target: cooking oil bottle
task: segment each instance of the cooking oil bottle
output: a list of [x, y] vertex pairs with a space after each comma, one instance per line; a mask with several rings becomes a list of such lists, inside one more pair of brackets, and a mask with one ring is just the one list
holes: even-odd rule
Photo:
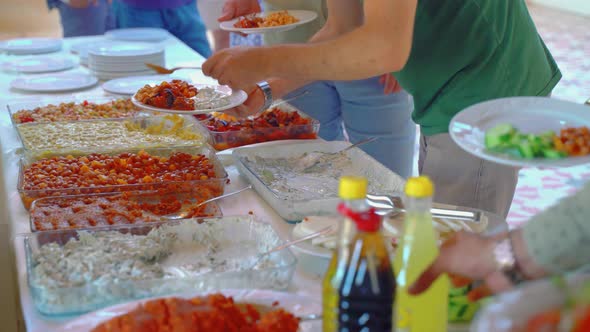
[[323, 332], [380, 331], [391, 331], [393, 322], [393, 306], [395, 294], [395, 279], [391, 265], [388, 251], [381, 231], [381, 219], [366, 203], [367, 179], [358, 177], [344, 177], [340, 179], [339, 194], [342, 202], [339, 206], [339, 211], [343, 216], [343, 221], [340, 227], [338, 245], [332, 259], [323, 283]]
[[394, 263], [397, 279], [396, 314], [396, 325], [397, 331], [427, 332], [444, 332], [447, 328], [447, 320], [449, 281], [446, 275], [439, 277], [427, 291], [419, 295], [415, 296], [408, 294], [408, 289], [437, 256], [439, 251], [438, 246], [437, 235], [434, 229], [430, 210], [434, 191], [434, 186], [429, 178], [422, 176], [408, 179], [405, 189], [405, 199], [406, 217], [404, 223], [404, 232], [396, 253]]

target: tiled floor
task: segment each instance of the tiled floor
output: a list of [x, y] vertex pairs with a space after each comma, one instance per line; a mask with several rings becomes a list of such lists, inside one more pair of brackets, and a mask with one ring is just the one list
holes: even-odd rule
[[[531, 6], [530, 10], [539, 32], [556, 60], [564, 76], [552, 93], [552, 97], [582, 103], [590, 98], [590, 18], [575, 15], [538, 6]], [[584, 185], [586, 181], [590, 180], [590, 165], [556, 170], [524, 169], [520, 172], [518, 188], [507, 220], [512, 226], [519, 226], [526, 222], [529, 218], [552, 205], [565, 196], [573, 194]]]

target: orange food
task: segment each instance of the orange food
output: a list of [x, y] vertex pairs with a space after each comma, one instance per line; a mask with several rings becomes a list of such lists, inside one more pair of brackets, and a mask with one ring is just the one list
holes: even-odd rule
[[590, 130], [586, 127], [580, 127], [576, 128], [568, 128], [562, 129], [559, 136], [554, 137], [554, 145], [556, 150], [561, 151], [566, 153], [570, 156], [582, 156], [590, 154]]
[[[215, 179], [217, 175], [212, 164], [208, 158], [203, 155], [193, 155], [181, 152], [174, 153], [169, 157], [153, 156], [144, 151], [137, 153], [123, 153], [116, 156], [101, 154], [92, 154], [80, 157], [66, 156], [60, 156], [36, 161], [24, 169], [21, 194], [27, 209], [32, 201], [31, 193], [37, 198], [47, 196], [68, 195], [139, 190], [163, 190], [168, 193], [194, 191], [195, 184], [186, 181], [205, 179]], [[198, 190], [206, 199], [218, 196], [222, 191], [222, 184], [210, 181], [199, 186]]]
[[292, 112], [284, 111], [276, 106], [253, 118], [236, 119], [232, 119], [222, 114], [214, 116], [201, 120], [201, 123], [209, 130], [213, 140], [213, 147], [218, 150], [222, 150], [245, 145], [269, 141], [291, 139], [317, 139], [316, 126], [311, 118], [305, 117], [297, 112]]
[[234, 23], [234, 27], [246, 29], [251, 28], [269, 27], [286, 25], [295, 23], [299, 21], [297, 18], [289, 14], [288, 11], [281, 11], [279, 12], [271, 13], [264, 18], [253, 15], [244, 16]]
[[130, 99], [122, 99], [99, 104], [86, 101], [79, 103], [69, 102], [71, 103], [61, 103], [58, 105], [49, 105], [29, 110], [20, 110], [13, 114], [13, 119], [15, 123], [42, 122], [70, 121], [91, 119], [114, 118], [121, 118], [133, 116], [140, 110], [133, 105]]
[[160, 108], [178, 110], [194, 110], [195, 106], [195, 101], [191, 98], [196, 96], [198, 92], [197, 88], [182, 80], [173, 80], [170, 82], [163, 82], [159, 85], [153, 87], [149, 85], [146, 85], [138, 91], [135, 97], [139, 101], [144, 104]]
[[299, 320], [292, 314], [282, 309], [278, 309], [265, 313], [261, 313], [253, 306], [248, 304], [244, 305], [236, 304], [231, 297], [226, 297], [220, 294], [214, 294], [206, 297], [198, 297], [190, 299], [170, 298], [153, 300], [149, 301], [130, 312], [107, 321], [94, 328], [91, 332], [149, 332], [164, 331], [187, 332], [280, 332], [297, 332], [299, 325]]
[[59, 230], [142, 223], [161, 221], [157, 216], [177, 213], [181, 211], [186, 212], [186, 218], [201, 217], [212, 217], [220, 214], [215, 205], [209, 205], [197, 206], [202, 199], [185, 199], [180, 195], [154, 195], [146, 196], [141, 194], [123, 193], [119, 194], [79, 197], [58, 197], [36, 201], [31, 211], [31, 221], [35, 231]]

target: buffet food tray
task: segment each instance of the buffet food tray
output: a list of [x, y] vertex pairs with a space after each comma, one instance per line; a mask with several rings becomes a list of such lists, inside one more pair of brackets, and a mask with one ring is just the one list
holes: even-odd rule
[[[51, 105], [56, 107], [63, 103], [67, 103], [82, 104], [87, 103], [102, 104], [129, 99], [130, 106], [134, 106], [135, 112], [121, 112], [125, 116], [111, 116], [107, 117], [101, 116], [90, 119], [76, 120], [79, 121], [85, 121], [109, 118], [130, 118], [141, 114], [140, 109], [131, 104], [130, 98], [114, 97], [116, 96], [108, 97], [86, 96], [88, 97], [45, 97], [30, 99], [30, 98], [18, 100], [7, 104], [7, 109], [9, 113], [11, 121], [14, 127], [22, 123], [15, 121], [15, 116], [21, 111], [32, 111], [38, 108], [46, 107]], [[40, 123], [64, 121], [77, 121], [73, 119], [66, 119], [65, 117], [58, 114], [53, 114], [55, 118], [49, 119], [41, 119], [31, 123]]]
[[[19, 175], [17, 188], [26, 209], [28, 210], [35, 199], [51, 196], [78, 195], [85, 194], [139, 191], [157, 191], [161, 194], [172, 193], [191, 193], [204, 200], [223, 194], [225, 184], [229, 181], [227, 173], [213, 150], [207, 146], [182, 146], [180, 147], [133, 149], [126, 150], [127, 153], [137, 153], [144, 151], [153, 156], [164, 157], [168, 157], [174, 153], [179, 152], [187, 153], [193, 156], [198, 155], [203, 155], [208, 158], [213, 167], [216, 177], [202, 180], [200, 179], [177, 181], [151, 182], [145, 183], [97, 186], [42, 189], [25, 189], [25, 177], [24, 173], [27, 168], [37, 160], [37, 157], [26, 155], [22, 157], [19, 163]], [[103, 154], [113, 156], [119, 155], [118, 151], [110, 151]]]
[[[289, 250], [283, 250], [267, 256], [255, 268], [251, 268], [256, 260], [258, 255], [280, 244], [281, 240], [270, 225], [257, 222], [250, 216], [238, 216], [206, 219], [205, 222], [187, 219], [181, 222], [153, 225], [120, 226], [107, 229], [52, 231], [23, 235], [26, 254], [28, 282], [34, 303], [40, 312], [47, 315], [66, 315], [83, 313], [118, 303], [149, 297], [191, 292], [203, 292], [222, 289], [285, 289], [289, 286], [297, 260]], [[136, 262], [130, 266], [142, 274], [123, 268], [129, 265], [129, 260]], [[119, 251], [124, 252], [134, 251], [124, 257], [116, 255]], [[151, 270], [163, 271], [161, 275]]]
[[[336, 211], [339, 200], [337, 193], [337, 175], [331, 180], [333, 187], [324, 186], [322, 192], [316, 192], [315, 198], [295, 197], [290, 187], [280, 191], [271, 189], [265, 179], [265, 175], [255, 170], [252, 162], [247, 161], [257, 158], [269, 159], [288, 158], [299, 158], [304, 154], [318, 151], [328, 153], [338, 152], [349, 146], [348, 142], [335, 141], [333, 142], [319, 142], [291, 143], [268, 146], [244, 147], [234, 150], [232, 154], [240, 173], [248, 179], [255, 189], [263, 198], [268, 203], [277, 211], [279, 215], [289, 222], [297, 222], [307, 216], [332, 214]], [[369, 178], [369, 190], [373, 189], [379, 193], [391, 193], [403, 191], [405, 180], [358, 148], [355, 148], [346, 152], [346, 156], [350, 159], [355, 168], [353, 173], [341, 175], [359, 175]], [[314, 184], [323, 186], [323, 181], [319, 181], [302, 174], [293, 173], [289, 175], [291, 183], [315, 182]]]
[[189, 116], [168, 115], [148, 117], [140, 116], [132, 118], [114, 119], [101, 119], [78, 121], [70, 121], [35, 123], [25, 123], [16, 125], [17, 134], [27, 154], [36, 158], [46, 158], [55, 155], [83, 155], [95, 152], [115, 151], [124, 152], [129, 149], [140, 148], [175, 146], [183, 146], [187, 145], [196, 146], [206, 144], [209, 138], [208, 132], [201, 127], [195, 119]]
[[134, 224], [139, 225], [149, 223], [168, 222], [172, 219], [203, 218], [222, 217], [221, 207], [214, 201], [198, 207], [199, 202], [205, 201], [196, 189], [195, 192], [158, 193], [158, 191], [146, 192], [100, 193], [96, 194], [48, 197], [35, 200], [32, 204], [30, 211], [30, 227], [32, 232], [74, 229], [90, 229], [100, 227], [118, 226]]
[[310, 124], [292, 124], [273, 127], [266, 127], [254, 128], [243, 127], [239, 130], [229, 131], [217, 131], [207, 128], [206, 123], [212, 115], [203, 116], [200, 121], [208, 132], [210, 137], [210, 143], [216, 150], [220, 151], [241, 146], [270, 141], [297, 139], [316, 139], [320, 128], [320, 123], [306, 114], [289, 104], [282, 104], [275, 107], [284, 112], [293, 113], [298, 113], [301, 117], [310, 121]]

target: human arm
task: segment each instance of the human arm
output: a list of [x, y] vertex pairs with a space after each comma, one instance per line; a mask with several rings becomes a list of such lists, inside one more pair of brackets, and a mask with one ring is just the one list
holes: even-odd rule
[[[519, 269], [523, 275], [529, 279], [537, 279], [553, 273], [559, 273], [576, 268], [588, 263], [590, 256], [590, 224], [586, 221], [590, 213], [590, 182], [580, 192], [573, 196], [564, 199], [555, 206], [534, 217], [521, 229], [514, 230], [509, 233], [515, 258]], [[504, 235], [494, 238], [488, 238], [473, 234], [459, 233], [456, 238], [443, 246], [439, 256], [415, 283], [412, 292], [419, 293], [428, 288], [431, 283], [442, 273], [456, 274], [476, 280], [485, 280], [491, 290], [495, 292], [505, 290], [511, 286], [503, 275], [497, 269], [493, 253], [497, 240]]]
[[[69, 6], [75, 8], [85, 8], [91, 5], [95, 5], [94, 6], [98, 5], [98, 0], [60, 0]], [[110, 4], [111, 0], [109, 0]]]
[[257, 48], [235, 48], [218, 52], [203, 64], [203, 70], [205, 74], [218, 79], [220, 83], [239, 88], [247, 86], [269, 77], [279, 77], [306, 81], [325, 80], [351, 80], [371, 77], [387, 72], [398, 71], [404, 66], [409, 56], [411, 48], [417, 0], [402, 0], [398, 1], [382, 0], [371, 0], [364, 3], [364, 21], [361, 26], [333, 39], [307, 44], [270, 46]]

